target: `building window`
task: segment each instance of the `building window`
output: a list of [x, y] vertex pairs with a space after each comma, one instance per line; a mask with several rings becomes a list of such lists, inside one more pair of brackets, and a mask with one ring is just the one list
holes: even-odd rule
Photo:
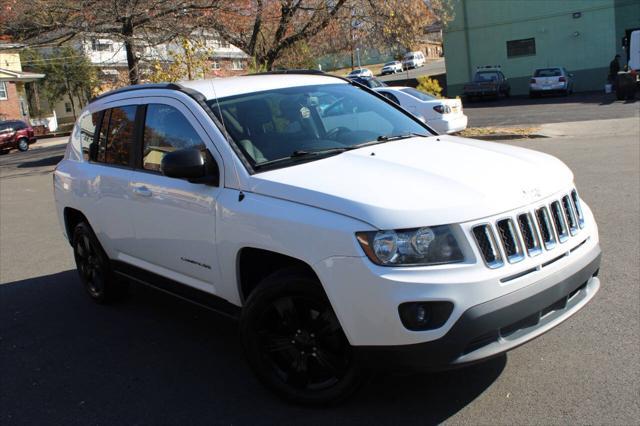
[[0, 100], [7, 100], [8, 98], [8, 93], [7, 89], [6, 82], [2, 81], [0, 83]]
[[111, 41], [110, 40], [100, 39], [92, 39], [92, 45], [91, 47], [93, 51], [113, 51], [113, 45]]
[[212, 64], [212, 69], [215, 70], [220, 70], [221, 68], [220, 63], [217, 61], [213, 61]]
[[65, 102], [64, 107], [65, 105], [65, 112], [69, 113], [72, 112], [72, 107], [70, 102]]
[[235, 70], [242, 70], [243, 68], [243, 61], [241, 60], [233, 60], [232, 65], [232, 69]]
[[512, 40], [506, 42], [507, 46], [507, 56], [508, 58], [524, 56], [531, 56], [536, 54], [535, 38], [528, 38], [530, 39]]

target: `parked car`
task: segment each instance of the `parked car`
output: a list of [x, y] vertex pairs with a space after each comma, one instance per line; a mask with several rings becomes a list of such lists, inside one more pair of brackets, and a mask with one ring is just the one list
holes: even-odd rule
[[543, 94], [556, 93], [561, 93], [566, 96], [573, 92], [573, 74], [568, 72], [564, 67], [552, 67], [548, 68], [540, 68], [535, 70], [530, 80], [529, 97], [536, 97]]
[[333, 75], [273, 73], [189, 82], [130, 86], [100, 96], [84, 107], [73, 130], [64, 156], [53, 173], [55, 202], [60, 224], [72, 247], [80, 279], [91, 299], [102, 304], [122, 297], [130, 280], [166, 290], [239, 319], [240, 341], [248, 362], [259, 379], [277, 394], [297, 403], [324, 404], [344, 398], [357, 389], [369, 367], [439, 369], [463, 366], [503, 353], [543, 334], [575, 314], [593, 298], [599, 289], [600, 250], [597, 226], [589, 207], [578, 195], [568, 166], [549, 155], [513, 146], [440, 134], [399, 106], [366, 88]]
[[349, 79], [352, 81], [356, 82], [370, 88], [384, 87], [388, 86], [385, 83], [374, 77], [350, 77]]
[[441, 134], [447, 134], [461, 131], [467, 128], [468, 117], [463, 113], [462, 102], [458, 99], [440, 99], [410, 87], [394, 87], [375, 88], [374, 90], [402, 107], [413, 114], [422, 119], [431, 127]]
[[28, 124], [19, 120], [10, 120], [6, 121], [0, 121], [0, 152], [6, 152], [12, 149], [17, 149], [22, 152], [29, 150], [29, 145], [36, 142], [36, 140], [34, 129]]
[[501, 70], [500, 66], [486, 66], [482, 67], [478, 67], [474, 75], [472, 82], [465, 84], [463, 90], [463, 95], [470, 100], [476, 97], [480, 98], [488, 96], [498, 98], [501, 96], [509, 97], [511, 90], [509, 82]]
[[372, 71], [366, 68], [359, 68], [352, 70], [347, 76], [347, 78], [358, 77], [373, 77], [373, 75]]
[[403, 71], [403, 67], [402, 62], [398, 61], [394, 61], [386, 63], [385, 63], [381, 70], [381, 75], [393, 74], [398, 73]]
[[426, 63], [426, 59], [422, 51], [414, 51], [413, 52], [409, 52], [405, 54], [403, 58], [402, 63], [404, 70], [409, 69], [422, 67]]

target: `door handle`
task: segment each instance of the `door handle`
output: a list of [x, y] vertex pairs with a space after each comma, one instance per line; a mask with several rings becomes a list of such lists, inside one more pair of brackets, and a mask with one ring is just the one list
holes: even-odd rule
[[141, 186], [134, 186], [133, 189], [133, 193], [139, 196], [146, 197], [151, 197], [152, 195], [152, 191], [147, 187], [143, 185], [139, 185]]

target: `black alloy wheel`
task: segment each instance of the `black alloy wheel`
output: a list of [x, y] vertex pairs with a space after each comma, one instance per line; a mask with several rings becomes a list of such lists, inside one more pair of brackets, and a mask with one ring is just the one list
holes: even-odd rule
[[353, 351], [347, 340], [326, 296], [317, 281], [302, 274], [290, 271], [267, 277], [252, 294], [243, 311], [241, 322], [243, 345], [250, 364], [263, 383], [289, 401], [305, 404], [322, 405], [338, 401], [349, 395], [359, 386], [362, 375], [355, 363]]
[[113, 301], [122, 296], [126, 289], [126, 283], [115, 279], [113, 275], [109, 261], [97, 238], [88, 224], [82, 222], [75, 227], [73, 238], [73, 244], [74, 256], [79, 276], [81, 281], [91, 298], [98, 303], [104, 303]]

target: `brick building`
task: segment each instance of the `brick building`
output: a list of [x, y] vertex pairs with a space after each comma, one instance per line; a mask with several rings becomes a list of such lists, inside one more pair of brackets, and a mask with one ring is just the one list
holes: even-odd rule
[[30, 120], [27, 97], [25, 89], [25, 84], [35, 81], [44, 77], [44, 74], [38, 74], [22, 71], [20, 56], [17, 50], [22, 46], [10, 43], [0, 43], [0, 120], [17, 119], [26, 121]]

